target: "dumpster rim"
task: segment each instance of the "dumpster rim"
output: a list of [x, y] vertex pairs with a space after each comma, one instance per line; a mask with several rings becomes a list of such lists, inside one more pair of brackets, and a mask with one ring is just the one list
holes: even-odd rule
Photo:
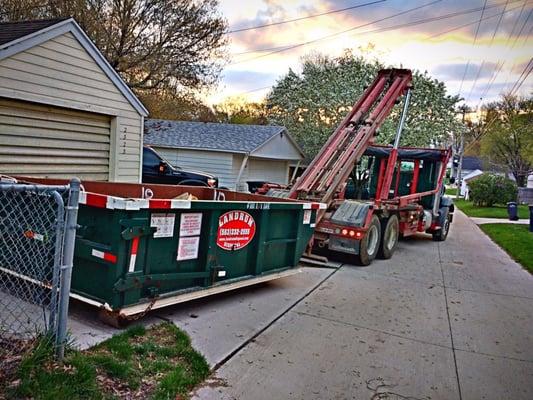
[[85, 191], [80, 191], [80, 198], [79, 203], [88, 206], [99, 208], [129, 210], [152, 209], [190, 209], [192, 203], [197, 204], [207, 203], [210, 204], [214, 203], [239, 204], [275, 204], [291, 206], [301, 205], [305, 209], [327, 209], [326, 203], [312, 202], [303, 202], [296, 201], [292, 202], [270, 201], [252, 201], [238, 200], [234, 201], [216, 200], [190, 200], [168, 199], [153, 199], [131, 198], [125, 198], [103, 194]]

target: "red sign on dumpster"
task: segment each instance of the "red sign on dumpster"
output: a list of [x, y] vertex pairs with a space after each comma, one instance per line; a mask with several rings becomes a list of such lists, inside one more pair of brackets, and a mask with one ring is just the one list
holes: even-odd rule
[[237, 250], [241, 249], [250, 243], [255, 235], [256, 227], [255, 221], [251, 215], [243, 211], [230, 211], [220, 216], [219, 220], [217, 236], [217, 245], [226, 250]]

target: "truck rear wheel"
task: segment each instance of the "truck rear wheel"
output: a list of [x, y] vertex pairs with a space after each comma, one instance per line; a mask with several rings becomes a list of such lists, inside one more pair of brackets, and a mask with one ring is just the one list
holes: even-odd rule
[[373, 215], [370, 225], [364, 237], [360, 242], [360, 246], [359, 253], [357, 259], [358, 264], [365, 266], [369, 265], [376, 257], [378, 253], [380, 245], [381, 237], [381, 225], [377, 216]]
[[448, 235], [450, 226], [450, 217], [449, 210], [447, 207], [444, 212], [445, 213], [442, 224], [441, 229], [440, 229], [432, 234], [432, 237], [434, 241], [445, 241]]
[[380, 244], [378, 256], [383, 259], [390, 259], [392, 256], [397, 246], [399, 237], [399, 223], [397, 215], [393, 215], [388, 218], [381, 221], [382, 234], [382, 238]]

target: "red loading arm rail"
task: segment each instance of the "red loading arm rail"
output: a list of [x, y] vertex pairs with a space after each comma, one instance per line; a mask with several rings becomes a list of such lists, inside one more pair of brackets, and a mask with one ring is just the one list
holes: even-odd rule
[[348, 178], [356, 162], [372, 142], [377, 130], [389, 114], [397, 99], [405, 93], [411, 86], [412, 75], [410, 70], [402, 69], [388, 69], [380, 71], [376, 79], [367, 89], [325, 144], [289, 192], [289, 198], [298, 199], [311, 199], [320, 201], [330, 206], [335, 194]]

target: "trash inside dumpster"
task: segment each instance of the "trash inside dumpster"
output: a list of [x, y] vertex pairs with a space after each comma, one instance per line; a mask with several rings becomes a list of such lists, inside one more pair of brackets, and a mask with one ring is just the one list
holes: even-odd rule
[[[307, 203], [201, 187], [114, 183], [82, 181], [72, 284], [72, 296], [116, 314], [126, 316], [232, 289], [281, 277], [297, 272], [297, 264], [313, 233], [318, 209], [324, 205], [317, 203]], [[61, 184], [62, 180], [20, 178], [34, 183]]]

